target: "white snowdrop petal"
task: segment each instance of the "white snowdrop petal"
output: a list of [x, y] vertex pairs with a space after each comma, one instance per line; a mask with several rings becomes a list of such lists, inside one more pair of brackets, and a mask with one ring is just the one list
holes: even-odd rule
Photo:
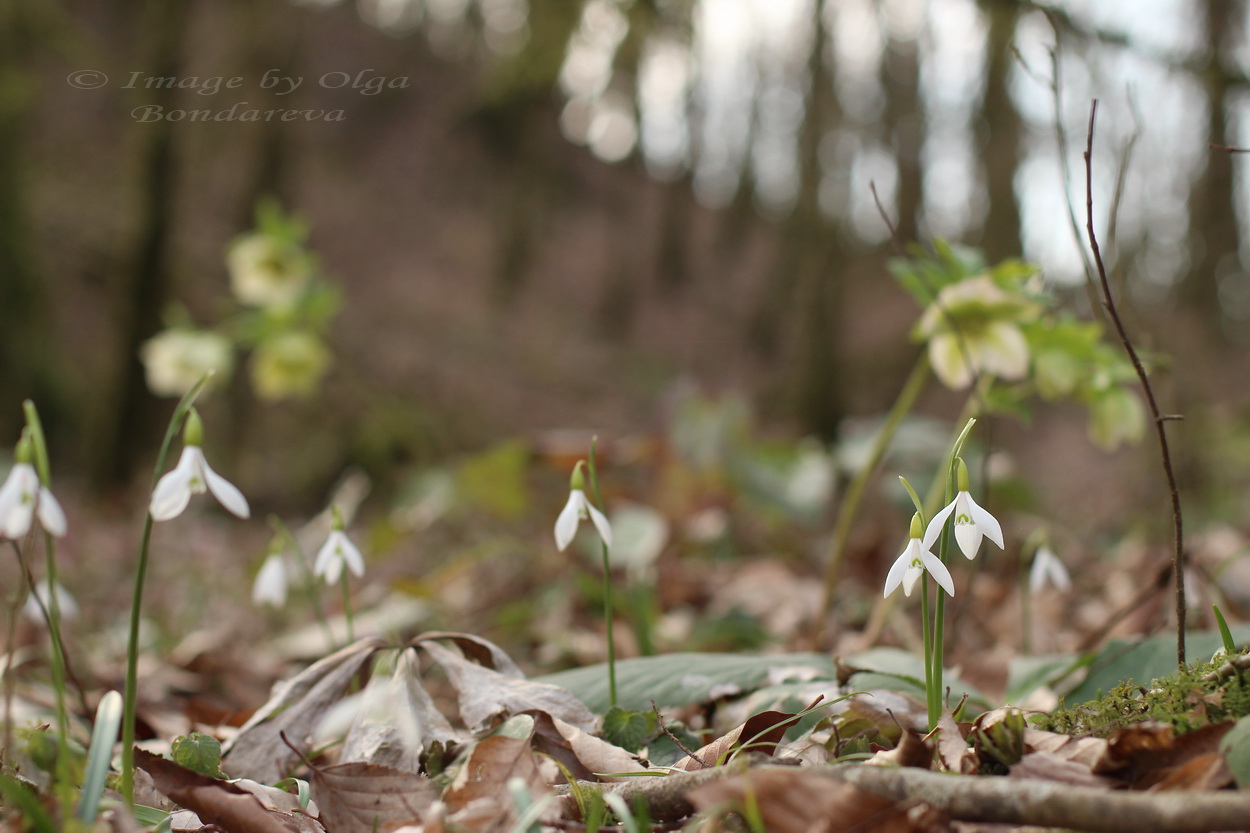
[[895, 560], [890, 569], [886, 580], [884, 592], [884, 597], [888, 597], [895, 590], [899, 587], [902, 582], [911, 560], [911, 548], [910, 544], [901, 555]]
[[954, 532], [957, 543], [962, 553], [970, 560], [976, 557], [983, 535], [980, 529], [974, 524], [957, 522], [954, 526]]
[[47, 488], [41, 486], [37, 510], [40, 523], [46, 531], [57, 537], [63, 537], [67, 531], [67, 522], [63, 509], [57, 500]]
[[207, 485], [212, 494], [221, 504], [225, 508], [240, 519], [247, 519], [250, 515], [250, 509], [246, 499], [240, 490], [224, 478], [219, 475], [204, 462], [202, 466]]
[[969, 498], [969, 512], [973, 521], [981, 532], [1000, 548], [1004, 548], [1003, 534], [999, 522], [986, 510], [978, 505]]
[[947, 505], [932, 518], [927, 526], [920, 545], [925, 550], [931, 549], [938, 539], [944, 528], [946, 521], [955, 510], [957, 504], [957, 500]]
[[587, 502], [586, 507], [589, 513], [590, 517], [600, 536], [609, 549], [612, 547], [612, 534], [610, 524], [605, 515], [596, 508]]
[[575, 536], [580, 517], [580, 511], [585, 499], [583, 493], [579, 490], [572, 490], [564, 507], [557, 518], [554, 531], [558, 550], [564, 551]]
[[923, 551], [921, 555], [922, 562], [926, 570], [945, 591], [948, 595], [953, 597], [955, 593], [953, 581], [948, 569], [938, 558], [928, 551]]

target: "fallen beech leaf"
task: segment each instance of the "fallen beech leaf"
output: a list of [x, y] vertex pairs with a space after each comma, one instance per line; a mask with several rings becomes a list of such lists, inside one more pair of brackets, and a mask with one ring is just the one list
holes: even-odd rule
[[135, 764], [151, 775], [158, 790], [176, 803], [194, 812], [204, 824], [216, 825], [234, 833], [291, 833], [292, 828], [283, 823], [282, 819], [286, 814], [267, 810], [255, 796], [226, 781], [214, 779], [194, 772], [173, 762], [139, 748], [135, 748]]
[[1219, 753], [1208, 753], [1193, 758], [1181, 765], [1160, 770], [1159, 774], [1163, 776], [1148, 788], [1152, 791], [1185, 790], [1219, 790], [1231, 785], [1234, 779], [1223, 755]]
[[[1236, 724], [1230, 721], [1211, 725], [1177, 736], [1171, 726], [1152, 722], [1134, 724], [1118, 731], [1109, 739], [1107, 749], [1093, 767], [1094, 772], [1112, 774], [1138, 789], [1146, 789], [1167, 781], [1173, 774], [1195, 759], [1218, 753], [1221, 739]], [[1201, 767], [1187, 775], [1176, 775], [1182, 785], [1187, 777], [1202, 780], [1220, 779], [1221, 774], [1214, 770], [1203, 775]]]
[[1079, 786], [1109, 788], [1120, 785], [1113, 779], [1092, 773], [1088, 765], [1073, 760], [1065, 759], [1055, 752], [1041, 752], [1026, 753], [1020, 761], [1009, 768], [1009, 777], [1044, 780]]
[[548, 790], [531, 746], [536, 720], [527, 713], [510, 718], [492, 734], [479, 741], [470, 751], [442, 799], [451, 813], [451, 822], [479, 833], [492, 833], [498, 830], [507, 830], [515, 820], [516, 809], [508, 789], [509, 780], [520, 779], [535, 796]]
[[1065, 735], [1028, 728], [1024, 734], [1026, 753], [1035, 752], [1046, 752], [1054, 754], [1061, 759], [1079, 763], [1091, 768], [1105, 752], [1107, 745], [1107, 739], [1093, 737], [1075, 738]]
[[648, 771], [645, 767], [628, 751], [543, 712], [528, 712], [536, 720], [532, 746], [536, 752], [550, 756], [570, 772], [575, 779], [592, 781], [599, 780], [613, 781], [624, 779], [599, 778], [601, 774]]
[[222, 766], [229, 775], [246, 777], [265, 783], [273, 783], [286, 776], [299, 756], [281, 738], [283, 732], [295, 747], [309, 748], [315, 730], [329, 708], [346, 692], [354, 677], [382, 643], [377, 639], [369, 638], [360, 640], [319, 661], [291, 679], [276, 685], [270, 700], [249, 719], [235, 736], [225, 744]]
[[784, 772], [773, 770], [749, 771], [742, 775], [705, 784], [690, 791], [687, 796], [699, 811], [706, 812], [728, 801], [740, 806], [751, 796], [767, 833], [910, 833], [919, 829], [912, 824], [907, 812], [890, 800], [846, 784], [831, 783], [829, 779], [801, 768], [794, 768]]
[[731, 753], [744, 746], [747, 752], [758, 752], [768, 755], [774, 754], [777, 745], [782, 739], [786, 731], [795, 721], [797, 714], [774, 711], [766, 711], [755, 715], [728, 733], [697, 750], [693, 756], [686, 756], [673, 765], [674, 769], [690, 771], [723, 765]]
[[939, 758], [947, 771], [958, 774], [972, 774], [978, 771], [979, 760], [975, 750], [971, 749], [948, 707], [946, 707], [939, 718], [937, 742]]
[[342, 700], [337, 708], [351, 708], [354, 719], [344, 739], [338, 761], [373, 763], [408, 772], [418, 772], [420, 768], [419, 758], [426, 746], [437, 741], [446, 744], [463, 742], [464, 738], [456, 732], [421, 685], [418, 662], [415, 651], [403, 648], [399, 653], [392, 676], [374, 675], [355, 701]]
[[430, 780], [416, 773], [404, 772], [380, 765], [356, 762], [342, 764], [315, 770], [309, 779], [311, 792], [320, 809], [320, 816], [330, 833], [386, 833], [407, 824], [421, 821], [421, 815], [438, 799], [438, 791]]
[[498, 715], [508, 716], [531, 710], [540, 710], [586, 731], [592, 731], [596, 720], [590, 710], [568, 690], [551, 685], [513, 677], [476, 664], [434, 641], [422, 641], [416, 646], [428, 653], [446, 672], [458, 695], [461, 719], [470, 729], [482, 728]]
[[473, 634], [454, 632], [425, 632], [410, 640], [409, 645], [440, 639], [450, 640], [458, 646], [465, 657], [481, 665], [513, 678], [524, 679], [524, 674], [508, 655], [494, 643]]
[[899, 767], [907, 767], [929, 769], [933, 759], [933, 752], [919, 733], [909, 729], [903, 733], [895, 749], [877, 751], [873, 756], [863, 763], [867, 765]]

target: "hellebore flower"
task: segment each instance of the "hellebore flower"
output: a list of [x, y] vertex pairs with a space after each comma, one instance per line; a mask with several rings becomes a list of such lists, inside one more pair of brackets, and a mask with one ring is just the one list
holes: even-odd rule
[[250, 362], [250, 372], [253, 385], [258, 395], [263, 399], [274, 401], [290, 398], [307, 398], [315, 394], [331, 363], [332, 356], [329, 350], [315, 334], [303, 331], [291, 331], [265, 338], [256, 347]]
[[276, 607], [282, 607], [286, 603], [288, 584], [288, 578], [285, 558], [281, 552], [271, 552], [266, 559], [256, 577], [252, 592], [252, 600], [254, 604], [261, 605], [266, 604]]
[[147, 386], [156, 396], [179, 397], [186, 393], [209, 371], [215, 371], [214, 383], [219, 384], [229, 377], [234, 365], [233, 349], [229, 339], [218, 333], [185, 329], [170, 329], [159, 333], [144, 343], [140, 351]]
[[15, 463], [0, 490], [0, 537], [16, 540], [25, 536], [30, 530], [33, 518], [37, 517], [42, 527], [50, 534], [59, 537], [66, 535], [67, 524], [63, 509], [47, 487], [42, 485], [31, 460], [30, 440], [25, 437], [18, 444]]
[[364, 574], [364, 563], [360, 551], [350, 540], [344, 531], [342, 518], [336, 507], [334, 511], [334, 527], [316, 556], [314, 562], [314, 574], [325, 578], [328, 584], [336, 584], [342, 574], [345, 565], [358, 577]]
[[584, 492], [584, 477], [581, 470], [584, 462], [578, 461], [570, 480], [570, 492], [568, 500], [557, 518], [554, 530], [558, 550], [563, 551], [573, 539], [581, 520], [588, 517], [593, 523], [605, 545], [612, 547], [612, 538], [610, 525], [604, 514], [591, 504]]
[[185, 510], [192, 495], [208, 491], [231, 513], [241, 518], [248, 518], [250, 513], [247, 501], [238, 489], [211, 469], [206, 460], [201, 447], [203, 430], [201, 420], [193, 408], [188, 415], [184, 435], [184, 448], [177, 466], [162, 477], [153, 491], [149, 511], [154, 521], [163, 521], [177, 517]]
[[928, 342], [929, 358], [935, 373], [943, 384], [952, 389], [967, 388], [976, 374], [986, 373], [1008, 380], [1022, 380], [1029, 371], [1029, 345], [1019, 325], [1034, 315], [1036, 304], [1024, 297], [1001, 289], [987, 274], [952, 283], [942, 289], [935, 300], [923, 314], [915, 329], [915, 336]]
[[906, 596], [910, 596], [917, 582], [923, 573], [927, 571], [950, 597], [954, 595], [953, 581], [948, 569], [930, 550], [931, 544], [921, 539], [921, 524], [918, 512], [912, 519], [910, 542], [893, 564], [887, 576], [884, 592], [886, 598], [902, 584]]
[[1031, 591], [1035, 593], [1041, 590], [1048, 583], [1063, 592], [1070, 591], [1072, 586], [1070, 576], [1066, 568], [1053, 551], [1047, 546], [1043, 545], [1037, 549], [1030, 571], [1029, 586]]
[[969, 560], [975, 558], [983, 537], [987, 537], [1002, 549], [1004, 545], [1000, 524], [990, 513], [978, 505], [970, 496], [968, 472], [961, 458], [958, 462], [957, 484], [959, 490], [954, 500], [946, 507], [938, 512], [931, 521], [925, 535], [925, 542], [929, 545], [936, 541], [948, 517], [953, 514], [955, 537], [960, 549]]
[[232, 291], [241, 302], [256, 306], [285, 308], [293, 306], [304, 292], [312, 277], [312, 258], [298, 245], [267, 233], [252, 233], [237, 238], [231, 245], [226, 257]]

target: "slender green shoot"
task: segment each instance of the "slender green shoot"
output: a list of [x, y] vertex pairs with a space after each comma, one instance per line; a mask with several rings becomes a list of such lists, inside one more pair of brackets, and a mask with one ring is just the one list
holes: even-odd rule
[[[134, 746], [136, 734], [137, 673], [143, 589], [147, 570], [151, 536], [154, 520], [149, 510], [145, 520], [138, 557], [130, 616], [122, 737], [120, 791], [127, 806], [132, 809], [134, 805]], [[203, 376], [180, 400], [174, 410], [155, 463], [152, 485], [153, 490], [164, 472], [169, 451], [185, 420], [196, 398], [212, 376], [211, 371]]]
[[[609, 707], [617, 706], [617, 695], [614, 636], [610, 554], [606, 541], [601, 541], [603, 577], [604, 615], [607, 644], [609, 689]], [[604, 506], [599, 489], [597, 478], [596, 457], [597, 437], [593, 437], [587, 467], [595, 503], [599, 507]]]
[[116, 691], [108, 691], [101, 700], [97, 710], [89, 751], [84, 781], [76, 815], [79, 821], [88, 825], [93, 824], [97, 815], [122, 717], [123, 697]]
[[1224, 650], [1228, 655], [1232, 655], [1238, 652], [1237, 644], [1232, 635], [1224, 616], [1217, 605], [1213, 604], [1212, 608], [1220, 632]]

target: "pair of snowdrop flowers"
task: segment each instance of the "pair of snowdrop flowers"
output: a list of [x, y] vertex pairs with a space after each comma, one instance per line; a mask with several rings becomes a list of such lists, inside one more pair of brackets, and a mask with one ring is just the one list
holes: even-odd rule
[[37, 518], [44, 530], [54, 536], [61, 537], [67, 533], [67, 522], [63, 509], [51, 492], [42, 482], [32, 462], [32, 442], [27, 434], [19, 441], [15, 454], [16, 461], [0, 490], [0, 537], [16, 540], [21, 539], [30, 531], [33, 521]]
[[909, 543], [893, 564], [887, 576], [884, 593], [887, 597], [901, 585], [909, 597], [923, 572], [928, 572], [949, 596], [954, 596], [954, 586], [949, 570], [931, 550], [945, 528], [947, 520], [953, 516], [955, 537], [959, 548], [969, 560], [975, 557], [983, 539], [987, 537], [1001, 549], [1004, 543], [1000, 524], [990, 513], [978, 505], [970, 495], [967, 469], [963, 461], [959, 459], [957, 471], [958, 493], [952, 502], [936, 514], [923, 531], [919, 513], [913, 516]]
[[584, 476], [582, 472], [584, 461], [578, 461], [570, 478], [570, 492], [568, 500], [557, 518], [554, 529], [554, 534], [558, 550], [564, 551], [574, 538], [581, 520], [589, 519], [597, 530], [604, 544], [610, 549], [612, 545], [611, 527], [605, 515], [590, 502], [585, 493]]
[[[341, 515], [335, 507], [334, 514], [334, 527], [315, 557], [313, 571], [314, 575], [325, 579], [327, 584], [336, 584], [343, 574], [345, 568], [358, 577], [363, 576], [364, 564], [360, 551], [348, 537], [344, 529]], [[284, 607], [287, 597], [289, 581], [287, 559], [281, 547], [275, 547], [268, 555], [256, 577], [252, 595], [253, 602], [258, 605], [266, 604], [276, 607]]]

